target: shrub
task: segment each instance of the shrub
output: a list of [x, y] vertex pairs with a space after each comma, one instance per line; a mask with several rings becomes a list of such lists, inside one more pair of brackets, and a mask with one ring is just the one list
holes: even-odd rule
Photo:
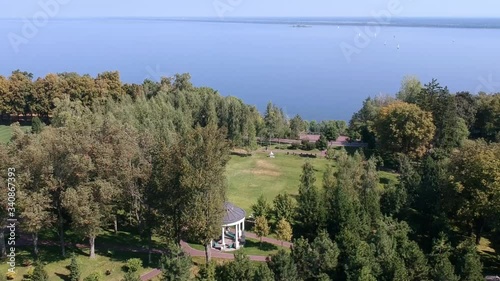
[[48, 275], [44, 268], [43, 264], [41, 262], [37, 262], [37, 263], [34, 269], [33, 274], [32, 280], [35, 281], [47, 281], [48, 279]]
[[76, 255], [72, 254], [71, 258], [71, 262], [69, 267], [70, 273], [70, 281], [79, 281], [81, 277], [81, 274], [80, 267], [76, 259]]
[[25, 259], [27, 260], [23, 260], [22, 265], [26, 267], [31, 266], [33, 263], [33, 261], [29, 259]]
[[139, 274], [136, 272], [132, 272], [131, 271], [127, 272], [124, 276], [124, 277], [122, 281], [141, 281]]
[[294, 150], [299, 149], [301, 145], [299, 143], [295, 142], [294, 142], [287, 148]]
[[83, 281], [100, 281], [101, 279], [101, 274], [100, 274], [96, 272], [93, 273], [86, 277]]
[[135, 272], [142, 268], [142, 260], [138, 258], [134, 258], [127, 260], [127, 264], [126, 267], [127, 267], [129, 272]]

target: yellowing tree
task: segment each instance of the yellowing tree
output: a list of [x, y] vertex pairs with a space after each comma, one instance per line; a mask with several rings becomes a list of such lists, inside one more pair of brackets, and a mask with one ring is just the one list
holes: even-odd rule
[[281, 219], [278, 223], [276, 229], [276, 235], [279, 240], [281, 240], [281, 246], [283, 246], [283, 241], [285, 241], [290, 242], [292, 238], [292, 228], [290, 224], [285, 219]]
[[421, 109], [416, 105], [403, 102], [395, 102], [380, 109], [379, 113], [375, 121], [374, 127], [379, 147], [387, 152], [396, 153], [403, 153], [408, 155], [413, 158], [419, 158], [427, 151], [434, 136], [436, 128], [433, 122], [432, 114]]

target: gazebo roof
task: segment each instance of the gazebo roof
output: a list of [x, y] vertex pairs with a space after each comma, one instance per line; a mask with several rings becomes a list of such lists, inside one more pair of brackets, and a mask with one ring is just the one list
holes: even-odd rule
[[223, 225], [228, 225], [239, 222], [240, 221], [245, 218], [246, 214], [246, 212], [242, 209], [228, 202], [225, 202], [224, 205], [225, 212], [223, 220]]

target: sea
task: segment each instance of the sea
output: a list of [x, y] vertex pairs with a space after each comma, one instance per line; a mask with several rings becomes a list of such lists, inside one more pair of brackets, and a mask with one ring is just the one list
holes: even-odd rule
[[7, 76], [15, 69], [31, 72], [36, 78], [50, 73], [75, 72], [94, 76], [103, 71], [119, 71], [123, 82], [140, 83], [147, 79], [159, 81], [162, 76], [170, 76], [176, 73], [190, 73], [194, 85], [214, 88], [225, 96], [235, 96], [263, 111], [269, 101], [281, 107], [290, 118], [297, 114], [308, 120], [349, 120], [368, 96], [393, 95], [399, 90], [402, 79], [407, 75], [416, 76], [425, 84], [434, 78], [452, 92], [462, 91], [477, 92], [500, 92], [500, 19], [374, 18], [80, 18], [76, 19], [0, 19], [0, 75]]

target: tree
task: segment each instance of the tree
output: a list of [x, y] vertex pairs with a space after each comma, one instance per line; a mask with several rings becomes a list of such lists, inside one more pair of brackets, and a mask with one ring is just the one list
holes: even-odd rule
[[495, 218], [500, 211], [500, 179], [500, 144], [496, 143], [489, 144], [482, 140], [478, 141], [468, 141], [459, 150], [452, 154], [449, 166], [449, 173], [451, 174], [452, 192], [455, 204], [450, 212], [460, 215], [465, 224], [466, 229], [470, 234], [475, 233], [476, 243], [479, 244], [483, 229], [486, 223]]
[[326, 149], [327, 149], [328, 145], [328, 141], [324, 135], [322, 134], [319, 139], [316, 144], [316, 148], [322, 151]]
[[499, 142], [500, 140], [500, 97], [500, 93], [492, 94], [489, 95], [484, 93], [480, 93], [477, 98], [477, 112], [475, 117], [475, 122], [471, 130], [472, 133], [475, 138], [483, 138], [490, 141], [494, 141]]
[[292, 238], [292, 229], [290, 223], [289, 223], [284, 219], [282, 219], [278, 221], [276, 228], [276, 235], [279, 241], [280, 240], [281, 242], [282, 247], [283, 245], [283, 241], [290, 242]]
[[35, 266], [33, 273], [33, 278], [32, 276], [31, 280], [36, 281], [47, 281], [48, 279], [48, 275], [44, 268], [44, 267], [41, 262], [42, 261], [38, 261]]
[[296, 267], [294, 262], [289, 253], [282, 249], [280, 249], [277, 253], [267, 258], [267, 264], [273, 273], [276, 281], [296, 281], [300, 280], [298, 276]]
[[270, 214], [272, 209], [266, 198], [265, 198], [263, 194], [261, 194], [257, 200], [256, 204], [252, 205], [253, 216], [256, 217], [260, 217], [260, 216], [264, 217], [268, 220], [270, 218]]
[[168, 251], [162, 257], [160, 263], [160, 267], [162, 272], [161, 279], [163, 281], [185, 281], [190, 280], [190, 271], [192, 264], [191, 258], [185, 254], [179, 246], [174, 244], [168, 245]]
[[458, 261], [457, 265], [458, 271], [459, 276], [461, 281], [481, 281], [485, 279], [482, 272], [482, 264], [474, 242], [471, 238], [464, 241], [457, 247], [458, 251], [457, 255]]
[[262, 238], [268, 235], [269, 235], [270, 230], [267, 219], [265, 217], [261, 216], [258, 216], [255, 221], [255, 225], [254, 230], [256, 234], [260, 239], [260, 243], [262, 244]]
[[234, 256], [234, 260], [224, 265], [225, 268], [223, 272], [223, 276], [219, 276], [222, 277], [217, 280], [233, 280], [252, 281], [254, 275], [253, 268], [249, 258], [244, 254], [238, 251]]
[[399, 100], [409, 103], [415, 103], [417, 100], [422, 90], [422, 85], [418, 77], [414, 76], [405, 76], [402, 81], [400, 89], [396, 96]]
[[196, 280], [201, 281], [217, 281], [217, 266], [216, 264], [213, 260], [207, 264], [204, 264], [200, 266]]
[[274, 281], [274, 274], [269, 268], [267, 265], [268, 264], [260, 263], [255, 270], [254, 274], [254, 278], [253, 281]]
[[455, 275], [454, 268], [449, 258], [451, 254], [450, 251], [450, 247], [446, 238], [442, 233], [439, 238], [434, 241], [434, 245], [430, 256], [432, 261], [433, 267], [431, 273], [433, 280], [438, 281], [457, 281], [460, 279]]
[[375, 131], [380, 148], [390, 153], [403, 153], [413, 158], [421, 158], [427, 150], [434, 136], [435, 128], [431, 114], [420, 109], [417, 105], [400, 102], [396, 102], [382, 108], [374, 124]]
[[282, 219], [286, 220], [288, 222], [292, 222], [293, 218], [295, 214], [295, 204], [293, 199], [290, 195], [285, 192], [286, 193], [281, 193], [276, 196], [273, 201], [273, 210], [276, 221], [280, 221]]
[[72, 254], [71, 258], [71, 262], [69, 266], [70, 274], [70, 281], [80, 281], [81, 275], [80, 265], [79, 264], [76, 258], [76, 254]]
[[31, 132], [37, 134], [41, 132], [45, 124], [37, 117], [33, 117], [32, 122]]
[[340, 130], [338, 126], [339, 125], [336, 121], [332, 120], [328, 120], [330, 121], [322, 121], [320, 124], [320, 131], [322, 136], [323, 134], [327, 141], [335, 141], [338, 137], [340, 134]]
[[291, 133], [290, 137], [294, 139], [299, 139], [301, 132], [302, 134], [305, 130], [306, 131], [305, 121], [301, 118], [301, 116], [297, 114], [291, 119], [290, 120], [290, 129]]
[[38, 255], [38, 233], [43, 229], [51, 226], [52, 222], [53, 222], [51, 201], [50, 198], [45, 190], [43, 190], [38, 192], [20, 193], [22, 198], [23, 206], [22, 211], [20, 217], [23, 219], [22, 222], [24, 230], [32, 234], [34, 250], [35, 256]]
[[188, 133], [177, 145], [174, 152], [174, 157], [172, 165], [178, 168], [176, 175], [173, 179], [171, 187], [179, 189], [186, 194], [181, 195], [184, 204], [181, 222], [176, 223], [184, 223], [183, 227], [190, 229], [189, 234], [191, 238], [196, 240], [205, 245], [207, 263], [210, 259], [210, 241], [219, 234], [224, 211], [224, 205], [226, 189], [225, 167], [229, 159], [229, 148], [225, 138], [224, 132], [211, 126], [204, 127], [206, 128], [197, 127], [193, 131]]
[[302, 168], [301, 181], [299, 188], [299, 194], [297, 198], [297, 212], [296, 219], [300, 226], [301, 233], [308, 239], [312, 239], [323, 225], [323, 209], [321, 204], [320, 195], [315, 185], [316, 178], [314, 168], [310, 162], [305, 162]]

